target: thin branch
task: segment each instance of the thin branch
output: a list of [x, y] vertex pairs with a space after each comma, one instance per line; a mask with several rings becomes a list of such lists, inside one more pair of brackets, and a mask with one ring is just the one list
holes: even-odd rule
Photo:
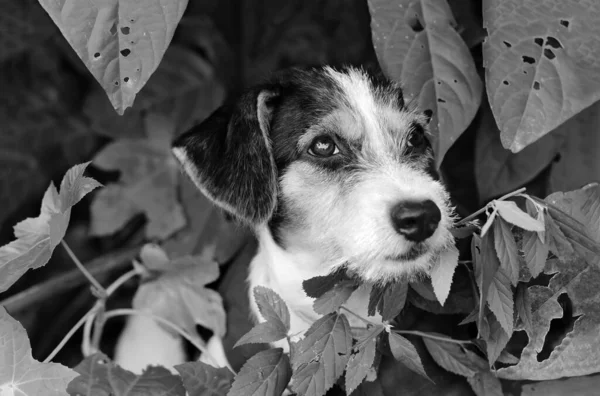
[[60, 342], [54, 349], [46, 358], [42, 363], [47, 363], [51, 361], [55, 357], [71, 338], [87, 320], [88, 316], [95, 314], [96, 307], [94, 307], [88, 311], [69, 331], [63, 338]]
[[339, 307], [343, 310], [344, 310], [355, 317], [360, 320], [367, 325], [372, 325], [376, 326], [377, 324], [362, 317], [351, 310], [343, 306]]
[[433, 334], [417, 331], [407, 330], [402, 330], [392, 329], [392, 331], [398, 334], [403, 334], [414, 335], [419, 336], [423, 338], [427, 338], [436, 340], [446, 342], [454, 343], [463, 345], [464, 344], [469, 344], [473, 343], [469, 340], [457, 340], [450, 338], [443, 337], [437, 336]]
[[[198, 343], [196, 339], [180, 327], [167, 320], [155, 315], [141, 311], [132, 309], [117, 309], [106, 312], [104, 315], [105, 321], [113, 317], [122, 316], [129, 316], [134, 315], [148, 317], [168, 327], [176, 332], [197, 348], [200, 352], [208, 357], [216, 368], [217, 362], [215, 358], [210, 354], [205, 346]], [[226, 367], [235, 375], [237, 374], [227, 362]]]
[[[493, 201], [492, 201], [477, 211], [456, 223], [454, 227], [459, 227], [467, 223], [477, 217], [487, 209], [493, 202]], [[527, 189], [523, 187], [519, 189], [505, 195], [494, 201], [501, 201], [502, 201], [514, 196], [519, 195]]]
[[106, 291], [102, 285], [92, 276], [86, 268], [79, 260], [70, 248], [66, 242], [62, 238], [61, 244], [67, 252], [75, 264], [88, 280], [92, 285], [98, 291], [102, 293], [106, 293]]

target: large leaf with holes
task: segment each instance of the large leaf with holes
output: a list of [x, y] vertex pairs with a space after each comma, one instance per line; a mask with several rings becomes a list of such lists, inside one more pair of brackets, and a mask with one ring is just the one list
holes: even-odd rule
[[472, 121], [480, 105], [482, 85], [467, 45], [456, 30], [457, 24], [446, 0], [368, 0], [372, 19], [371, 23], [374, 46], [380, 63], [387, 76], [402, 83], [407, 99], [415, 99], [420, 109], [433, 111], [431, 130], [437, 165], [439, 166], [446, 152]]
[[[522, 379], [543, 380], [569, 376], [586, 375], [600, 371], [600, 328], [600, 257], [595, 257], [595, 262], [588, 262], [581, 258], [575, 258], [562, 262], [556, 259], [550, 260], [546, 265], [545, 272], [554, 274], [547, 287], [538, 285], [529, 287], [528, 294], [531, 305], [531, 316], [532, 330], [527, 330], [529, 342], [522, 353], [520, 362], [516, 365], [498, 370], [499, 376], [510, 379]], [[552, 194], [546, 200], [581, 222], [590, 237], [600, 242], [600, 184], [591, 184], [582, 189], [569, 192]], [[556, 334], [548, 334], [552, 319], [560, 319], [568, 325], [565, 333], [556, 338]], [[546, 360], [543, 355], [538, 356], [548, 342], [558, 344]]]
[[187, 0], [116, 0], [91, 2], [87, 1], [49, 0], [40, 0], [40, 3], [48, 13], [78, 55], [109, 96], [111, 102], [119, 114], [123, 114], [124, 110], [132, 105], [136, 95], [146, 83], [159, 64], [170, 42], [179, 21], [187, 5]]
[[600, 3], [595, 1], [563, 0], [483, 0], [484, 24], [488, 31], [488, 37], [484, 44], [483, 53], [488, 97], [496, 120], [501, 132], [503, 146], [517, 152], [546, 134], [600, 98], [600, 42], [597, 38], [600, 34]]

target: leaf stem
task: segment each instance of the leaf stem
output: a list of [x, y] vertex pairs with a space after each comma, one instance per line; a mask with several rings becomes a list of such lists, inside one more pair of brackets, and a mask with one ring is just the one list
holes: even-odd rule
[[[148, 317], [168, 327], [176, 332], [197, 348], [202, 354], [206, 354], [215, 366], [216, 367], [217, 363], [213, 356], [211, 356], [206, 347], [197, 341], [197, 337], [193, 337], [182, 328], [175, 324], [161, 317], [145, 312], [133, 309], [116, 309], [104, 313], [104, 320], [119, 316], [129, 316], [134, 315]], [[234, 375], [238, 375], [227, 362], [226, 366]]]
[[88, 280], [97, 291], [105, 295], [106, 291], [102, 286], [89, 272], [76, 256], [65, 241], [62, 238], [61, 244], [71, 258], [75, 264]]
[[96, 307], [95, 306], [87, 312], [69, 331], [63, 338], [60, 342], [54, 349], [46, 358], [42, 363], [47, 363], [51, 361], [55, 357], [71, 338], [87, 320], [88, 317], [95, 314]]
[[[493, 202], [492, 201], [472, 214], [461, 220], [454, 225], [455, 228], [463, 225], [467, 223], [475, 218], [485, 211]], [[516, 195], [519, 195], [527, 189], [524, 187], [519, 189], [505, 195], [494, 201], [500, 201], [505, 200]]]
[[442, 337], [432, 334], [419, 331], [407, 330], [402, 330], [392, 329], [392, 331], [398, 334], [406, 334], [419, 336], [423, 338], [427, 338], [436, 340], [446, 342], [454, 343], [463, 345], [464, 344], [468, 344], [473, 343], [469, 340], [457, 340], [450, 338]]
[[362, 317], [351, 310], [343, 306], [339, 307], [355, 317], [360, 320], [367, 325], [372, 325], [376, 326], [377, 324]]

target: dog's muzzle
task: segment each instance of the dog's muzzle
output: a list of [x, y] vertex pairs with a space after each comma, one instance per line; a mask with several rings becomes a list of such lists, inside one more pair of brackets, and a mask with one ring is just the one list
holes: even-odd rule
[[436, 230], [441, 219], [441, 212], [437, 205], [432, 200], [426, 200], [422, 201], [403, 201], [397, 204], [392, 208], [391, 213], [392, 224], [397, 232], [409, 241], [418, 243], [424, 241], [433, 235]]

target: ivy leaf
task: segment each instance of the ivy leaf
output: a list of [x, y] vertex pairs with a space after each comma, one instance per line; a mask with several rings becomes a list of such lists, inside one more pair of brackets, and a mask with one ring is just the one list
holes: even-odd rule
[[461, 345], [451, 342], [446, 342], [424, 337], [423, 341], [429, 353], [437, 364], [444, 369], [455, 374], [466, 377], [470, 377], [474, 375], [482, 369], [487, 369], [487, 363], [481, 358], [474, 354], [467, 354]]
[[343, 314], [331, 313], [314, 322], [305, 334], [304, 338], [294, 345], [294, 350], [292, 357], [293, 374], [292, 379], [292, 391], [298, 393], [299, 396], [322, 396], [333, 386], [335, 382], [343, 373], [350, 357], [352, 344], [351, 330], [347, 319]]
[[[217, 336], [222, 337], [225, 333], [225, 324], [226, 318], [221, 297], [217, 291], [203, 287], [219, 278], [219, 268], [217, 263], [198, 256], [184, 256], [173, 260], [146, 262], [142, 263], [152, 265], [153, 270], [159, 272], [157, 277], [140, 285], [133, 300], [133, 308], [154, 314], [182, 327], [190, 334], [197, 334], [196, 328], [197, 324], [212, 330]], [[148, 256], [141, 256], [142, 260], [148, 260]], [[165, 326], [165, 330], [172, 332], [173, 331]], [[155, 258], [161, 257], [156, 254]]]
[[513, 298], [510, 280], [503, 268], [499, 268], [494, 277], [489, 289], [487, 299], [490, 309], [494, 314], [505, 331], [510, 335], [512, 334], [514, 318]]
[[484, 25], [488, 31], [488, 36], [483, 46], [483, 56], [486, 67], [486, 86], [492, 109], [501, 132], [502, 144], [513, 152], [517, 152], [551, 131], [593, 103], [600, 99], [600, 75], [598, 71], [599, 62], [596, 54], [600, 53], [600, 45], [594, 38], [600, 31], [591, 16], [600, 14], [600, 7], [597, 3], [583, 4], [576, 0], [539, 2], [535, 0], [491, 0], [484, 3], [483, 10]]
[[188, 396], [226, 396], [230, 388], [234, 378], [233, 374], [226, 368], [217, 368], [199, 361], [195, 361], [177, 365], [174, 367], [181, 376], [184, 386]]
[[368, 316], [374, 316], [376, 309], [381, 315], [383, 321], [391, 321], [401, 312], [405, 305], [408, 291], [408, 279], [401, 279], [384, 285], [378, 284], [373, 285], [370, 295], [368, 306]]
[[281, 348], [273, 348], [258, 353], [251, 358], [243, 365], [234, 381], [228, 396], [280, 396], [288, 385], [292, 373], [288, 357]]
[[365, 379], [373, 367], [377, 350], [377, 339], [379, 335], [383, 330], [383, 326], [378, 326], [369, 332], [369, 334], [358, 342], [356, 348], [358, 352], [352, 355], [349, 360], [346, 369], [345, 379], [346, 391], [347, 394], [351, 394]]
[[456, 30], [457, 24], [446, 0], [424, 0], [417, 2], [410, 1], [368, 0], [374, 48], [382, 68], [387, 76], [397, 81], [402, 81], [405, 95], [417, 101], [420, 109], [433, 111], [433, 117], [430, 125], [433, 138], [433, 145], [436, 156], [436, 165], [440, 165], [447, 151], [469, 125], [475, 116], [481, 102], [482, 84], [469, 49]]
[[526, 284], [519, 284], [517, 288], [515, 299], [515, 307], [520, 318], [526, 331], [529, 333], [533, 330], [533, 326], [532, 311], [531, 302], [528, 290]]
[[500, 380], [489, 370], [484, 370], [486, 371], [481, 371], [471, 377], [468, 377], [467, 380], [471, 386], [476, 396], [504, 396]]
[[494, 240], [495, 248], [501, 267], [508, 276], [514, 286], [518, 283], [520, 267], [518, 249], [512, 233], [511, 226], [506, 221], [499, 217], [494, 223]]
[[512, 224], [529, 231], [543, 232], [545, 230], [544, 223], [533, 218], [517, 206], [515, 202], [511, 201], [494, 201], [494, 206], [502, 218]]
[[403, 364], [411, 370], [431, 381], [424, 369], [421, 360], [417, 351], [413, 344], [409, 340], [398, 334], [392, 331], [389, 334], [389, 341], [390, 349], [395, 359]]
[[48, 263], [53, 252], [65, 235], [70, 219], [71, 207], [91, 191], [102, 185], [93, 179], [83, 176], [84, 172], [89, 163], [77, 165], [68, 170], [62, 180], [60, 195], [53, 183], [47, 189], [42, 200], [41, 211], [39, 216], [35, 218], [29, 218], [18, 223], [14, 228], [14, 233], [17, 239], [4, 246], [0, 247], [0, 293], [6, 290], [16, 282], [27, 270], [41, 267]]
[[66, 388], [70, 381], [78, 375], [69, 368], [57, 363], [41, 363], [33, 359], [30, 343], [26, 331], [21, 324], [10, 316], [2, 306], [0, 306], [0, 351], [0, 361], [2, 365], [0, 372], [0, 395], [29, 395], [62, 396], [67, 395]]
[[431, 282], [436, 296], [441, 305], [444, 305], [449, 294], [452, 283], [453, 276], [458, 262], [459, 254], [458, 249], [454, 246], [452, 246], [440, 254], [430, 273]]
[[336, 311], [349, 299], [352, 294], [359, 286], [357, 282], [353, 280], [345, 280], [338, 283], [330, 290], [314, 301], [313, 308], [316, 313], [323, 315]]
[[123, 0], [107, 3], [79, 3], [73, 5], [63, 0], [59, 1], [39, 0], [41, 4], [86, 66], [106, 92], [113, 106], [119, 114], [123, 114], [124, 110], [132, 105], [136, 95], [146, 83], [159, 64], [170, 42], [176, 27], [187, 6], [187, 0], [178, 0], [163, 4], [147, 0], [137, 1]]
[[74, 369], [80, 375], [71, 382], [67, 388], [69, 395], [74, 396], [83, 395], [106, 396], [118, 395], [127, 396], [145, 395], [152, 396], [185, 396], [185, 390], [179, 376], [171, 374], [167, 369], [162, 367], [150, 366], [139, 376], [118, 366], [112, 362], [101, 352], [87, 357]]
[[253, 291], [255, 300], [258, 306], [260, 312], [265, 321], [257, 325], [238, 340], [234, 347], [249, 343], [268, 343], [277, 341], [286, 338], [288, 332], [290, 328], [290, 314], [287, 306], [280, 296], [271, 289], [261, 286], [256, 286]]
[[319, 298], [328, 291], [332, 289], [337, 283], [343, 280], [349, 279], [346, 274], [345, 270], [339, 270], [324, 276], [319, 276], [311, 278], [306, 280], [302, 283], [305, 293], [310, 297], [315, 298]]

